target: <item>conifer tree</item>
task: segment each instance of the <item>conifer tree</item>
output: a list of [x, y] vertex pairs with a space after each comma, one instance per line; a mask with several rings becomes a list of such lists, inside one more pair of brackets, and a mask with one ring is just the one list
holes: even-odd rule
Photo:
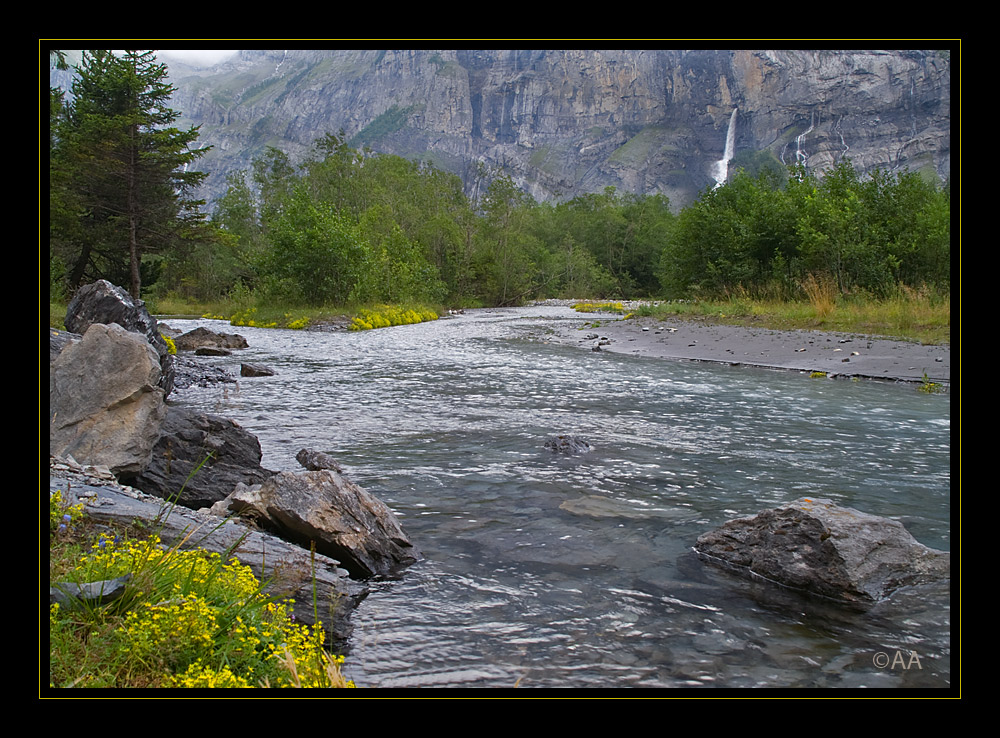
[[197, 234], [205, 219], [191, 193], [207, 175], [188, 168], [209, 149], [192, 147], [198, 136], [197, 126], [184, 131], [172, 126], [181, 115], [167, 105], [174, 89], [166, 80], [166, 66], [156, 62], [153, 51], [130, 50], [117, 54], [104, 50], [85, 52], [73, 84], [58, 152], [63, 180], [79, 205], [72, 235], [62, 240], [70, 287], [74, 289], [85, 279], [104, 278], [127, 284], [133, 297], [138, 299], [143, 280], [141, 268], [143, 255], [161, 252]]

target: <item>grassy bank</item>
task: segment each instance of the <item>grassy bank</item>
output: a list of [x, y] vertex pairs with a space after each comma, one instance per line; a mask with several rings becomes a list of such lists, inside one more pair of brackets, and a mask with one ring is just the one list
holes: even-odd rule
[[[170, 298], [160, 298], [146, 302], [147, 309], [152, 315], [192, 318], [206, 317], [227, 321], [230, 325], [290, 329], [303, 329], [314, 325], [335, 324], [357, 330], [413, 323], [436, 319], [444, 309], [436, 306], [416, 305], [395, 306], [305, 307], [298, 305], [265, 305], [246, 300], [231, 300], [212, 302], [195, 302]], [[50, 327], [62, 328], [67, 306], [65, 302], [52, 301], [50, 305]]]
[[939, 295], [924, 291], [902, 288], [890, 297], [881, 300], [868, 297], [837, 295], [818, 284], [815, 291], [810, 291], [808, 300], [797, 301], [754, 299], [744, 295], [734, 295], [726, 299], [681, 301], [643, 305], [634, 310], [635, 314], [659, 318], [672, 317], [710, 322], [777, 329], [796, 329], [844, 332], [888, 337], [928, 344], [950, 344], [950, 299], [948, 295]]
[[59, 491], [50, 496], [49, 582], [79, 584], [127, 578], [123, 593], [112, 602], [101, 604], [72, 601], [49, 606], [49, 686], [57, 688], [300, 687], [354, 687], [340, 672], [342, 659], [325, 651], [323, 629], [294, 623], [289, 603], [268, 597], [251, 571], [236, 560], [198, 550], [161, 546], [154, 531], [91, 523], [80, 505], [66, 505]]
[[[737, 293], [725, 299], [661, 302], [651, 301], [634, 309], [635, 314], [660, 318], [667, 317], [778, 329], [824, 330], [882, 336], [931, 344], [950, 344], [950, 296], [902, 287], [893, 295], [884, 299], [836, 294], [824, 285], [817, 284], [808, 293], [808, 299], [796, 301], [760, 298]], [[393, 316], [406, 316], [410, 312], [424, 320], [445, 311], [440, 307], [414, 306], [356, 306], [349, 308], [313, 308], [290, 305], [264, 306], [237, 300], [206, 304], [160, 298], [146, 306], [157, 315], [210, 316], [229, 321], [233, 325], [248, 325], [294, 329], [325, 323], [335, 323], [360, 329], [418, 321], [412, 316], [395, 320]], [[61, 327], [66, 311], [65, 303], [52, 302], [50, 306], [50, 326]], [[621, 303], [595, 303], [590, 311], [620, 307]]]

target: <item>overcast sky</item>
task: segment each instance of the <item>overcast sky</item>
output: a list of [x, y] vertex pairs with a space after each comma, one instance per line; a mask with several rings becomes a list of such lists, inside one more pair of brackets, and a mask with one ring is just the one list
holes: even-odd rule
[[219, 62], [237, 53], [239, 50], [157, 50], [157, 57], [169, 57], [185, 61], [187, 64], [209, 66]]

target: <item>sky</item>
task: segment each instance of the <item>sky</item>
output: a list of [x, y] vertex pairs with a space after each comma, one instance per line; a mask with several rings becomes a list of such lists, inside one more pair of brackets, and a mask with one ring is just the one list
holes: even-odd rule
[[164, 56], [182, 60], [189, 64], [209, 66], [224, 60], [228, 57], [238, 53], [238, 50], [157, 50], [157, 57]]

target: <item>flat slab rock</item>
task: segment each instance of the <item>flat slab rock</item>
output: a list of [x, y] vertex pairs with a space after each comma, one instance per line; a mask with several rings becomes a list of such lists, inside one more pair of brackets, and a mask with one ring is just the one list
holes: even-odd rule
[[760, 577], [782, 585], [841, 601], [861, 604], [881, 601], [901, 587], [945, 580], [950, 577], [950, 553], [929, 548], [915, 540], [899, 522], [838, 505], [827, 499], [801, 498], [784, 506], [764, 511], [756, 515], [732, 520], [698, 538], [694, 549], [706, 561], [727, 567], [749, 577]]

